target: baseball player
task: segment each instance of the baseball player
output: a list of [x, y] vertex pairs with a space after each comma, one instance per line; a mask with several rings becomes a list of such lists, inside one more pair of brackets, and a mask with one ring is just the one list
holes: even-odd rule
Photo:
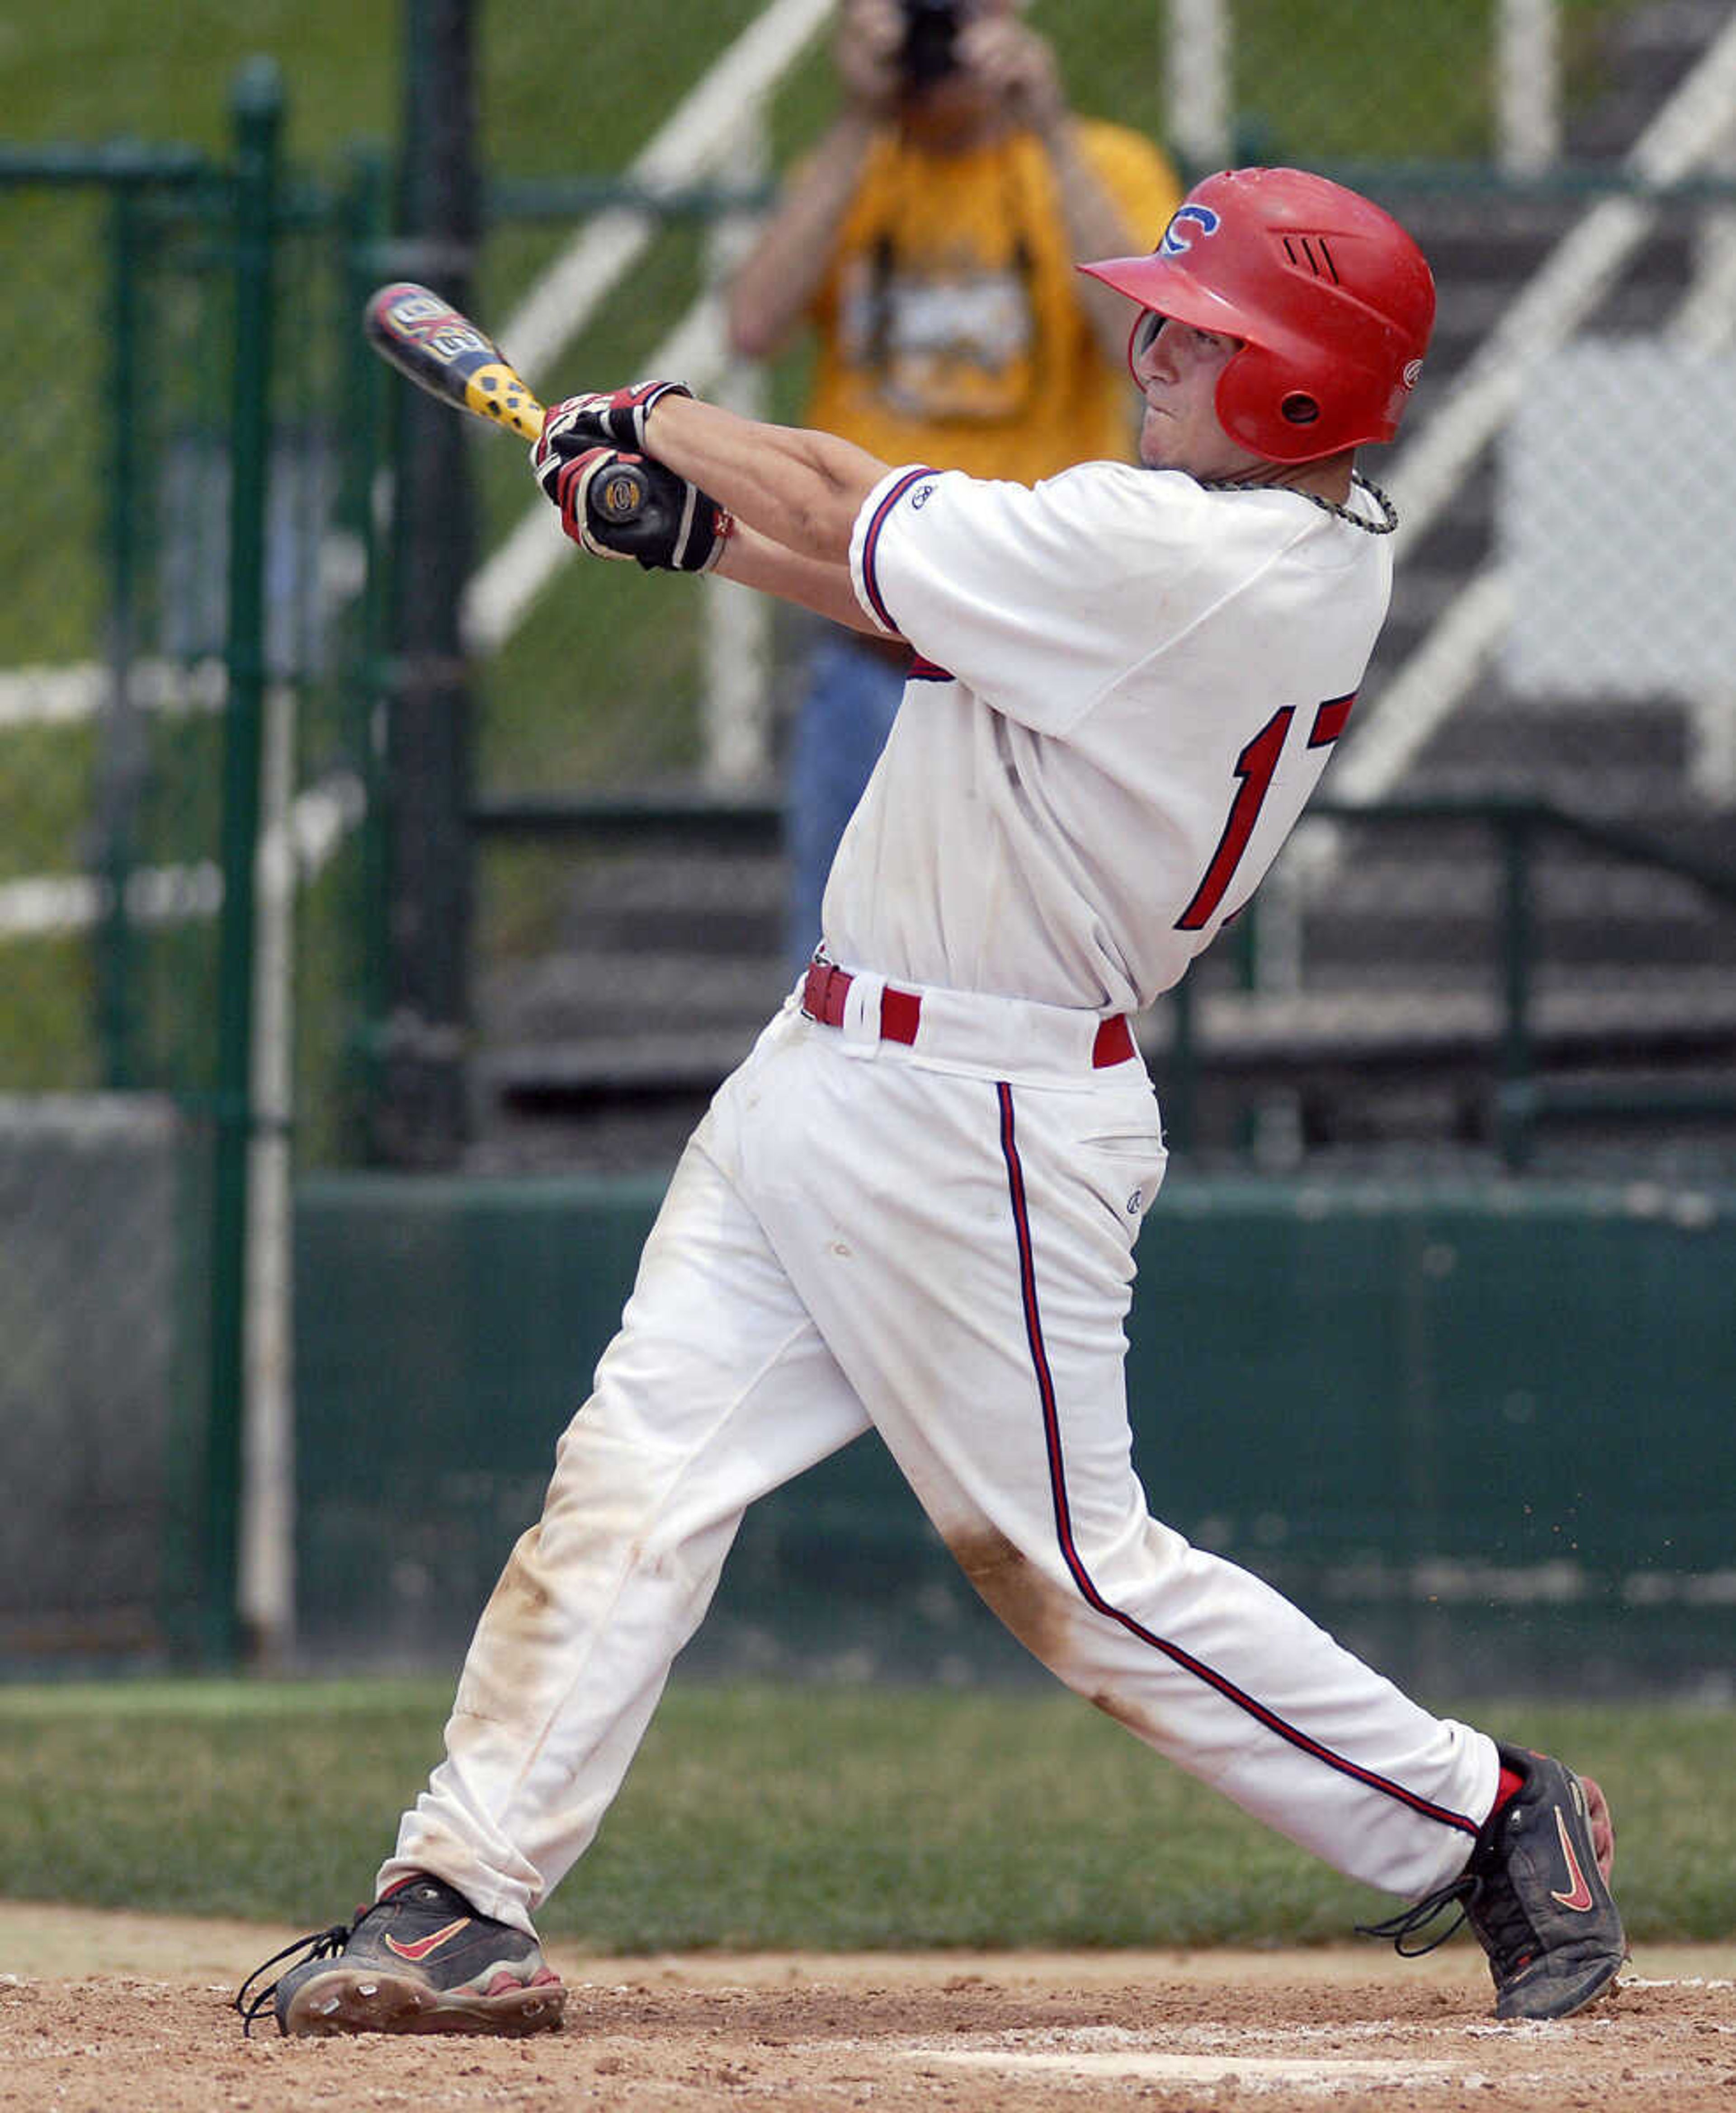
[[[1130, 365], [1144, 402], [1140, 467], [1091, 461], [1032, 487], [884, 463], [825, 434], [745, 422], [664, 382], [572, 399], [553, 410], [533, 462], [570, 535], [593, 553], [730, 577], [909, 643], [914, 663], [891, 739], [841, 846], [824, 901], [824, 947], [700, 1125], [677, 1168], [593, 1393], [561, 1440], [544, 1513], [516, 1546], [474, 1636], [438, 1766], [379, 1875], [375, 1903], [248, 2003], [291, 2033], [441, 2029], [524, 2033], [558, 2023], [564, 1993], [543, 1961], [531, 1917], [591, 1841], [654, 1710], [672, 1659], [702, 1619], [744, 1508], [873, 1426], [977, 1590], [1033, 1654], [1136, 1736], [1345, 1873], [1414, 1904], [1374, 1930], [1415, 1950], [1436, 1913], [1456, 1903], [1487, 1950], [1501, 2019], [1565, 2017], [1607, 1988], [1626, 1953], [1607, 1879], [1614, 1838], [1601, 1794], [1562, 1765], [1424, 1710], [1254, 1577], [1197, 1548], [1153, 1517], [1132, 1463], [1123, 1370], [1136, 1237], [1164, 1173], [1158, 1112], [1128, 1019], [1171, 986], [1251, 896], [1342, 736], [1389, 599], [1391, 504], [1353, 468], [1357, 445], [1391, 439], [1417, 377], [1433, 318], [1430, 272], [1400, 226], [1360, 196], [1305, 173], [1255, 168], [1210, 176], [1180, 203], [1154, 253], [1084, 267], [1134, 303]], [[595, 501], [624, 455], [651, 463], [658, 503], [619, 529]]]

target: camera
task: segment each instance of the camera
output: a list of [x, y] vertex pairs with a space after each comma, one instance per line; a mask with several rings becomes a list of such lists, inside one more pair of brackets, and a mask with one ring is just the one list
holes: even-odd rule
[[955, 44], [959, 23], [959, 0], [904, 0], [904, 37], [900, 54], [900, 70], [906, 84], [918, 89], [941, 80], [955, 70], [958, 63]]

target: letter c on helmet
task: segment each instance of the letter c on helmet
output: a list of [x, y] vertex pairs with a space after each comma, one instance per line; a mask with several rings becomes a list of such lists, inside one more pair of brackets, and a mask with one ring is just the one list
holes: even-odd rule
[[1210, 207], [1193, 203], [1183, 203], [1173, 214], [1162, 238], [1159, 253], [1166, 257], [1182, 256], [1192, 248], [1196, 236], [1186, 224], [1192, 221], [1202, 237], [1215, 234], [1220, 224], [1220, 215]]

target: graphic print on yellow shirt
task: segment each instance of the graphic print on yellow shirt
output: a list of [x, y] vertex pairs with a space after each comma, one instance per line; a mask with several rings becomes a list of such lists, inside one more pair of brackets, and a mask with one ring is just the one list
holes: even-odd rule
[[1007, 261], [997, 263], [955, 240], [927, 256], [901, 253], [889, 234], [846, 263], [841, 275], [839, 340], [844, 364], [873, 372], [879, 396], [887, 408], [902, 416], [935, 422], [950, 420], [1012, 420], [1027, 408], [1035, 381], [1036, 322], [1032, 296], [1032, 260], [1022, 236], [1016, 236]]

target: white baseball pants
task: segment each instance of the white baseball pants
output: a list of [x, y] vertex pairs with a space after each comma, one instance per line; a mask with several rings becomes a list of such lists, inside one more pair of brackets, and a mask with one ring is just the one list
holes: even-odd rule
[[1410, 1899], [1459, 1873], [1496, 1794], [1498, 1759], [1487, 1736], [1424, 1712], [1263, 1583], [1152, 1519], [1132, 1463], [1123, 1369], [1136, 1235], [1164, 1167], [1154, 1096], [1137, 1058], [1092, 1070], [1094, 1018], [1051, 1007], [926, 992], [914, 1047], [878, 1039], [878, 979], [858, 977], [841, 1028], [811, 1022], [790, 1001], [719, 1094], [681, 1158], [590, 1398], [563, 1435], [542, 1517], [519, 1540], [475, 1632], [446, 1732], [446, 1756], [402, 1826], [380, 1887], [419, 1869], [447, 1878], [482, 1912], [522, 1928], [590, 1842], [653, 1713], [674, 1657], [702, 1621], [745, 1508], [873, 1426], [973, 1585], [1018, 1636], [1062, 1679], [1160, 1752], [1349, 1876]]

